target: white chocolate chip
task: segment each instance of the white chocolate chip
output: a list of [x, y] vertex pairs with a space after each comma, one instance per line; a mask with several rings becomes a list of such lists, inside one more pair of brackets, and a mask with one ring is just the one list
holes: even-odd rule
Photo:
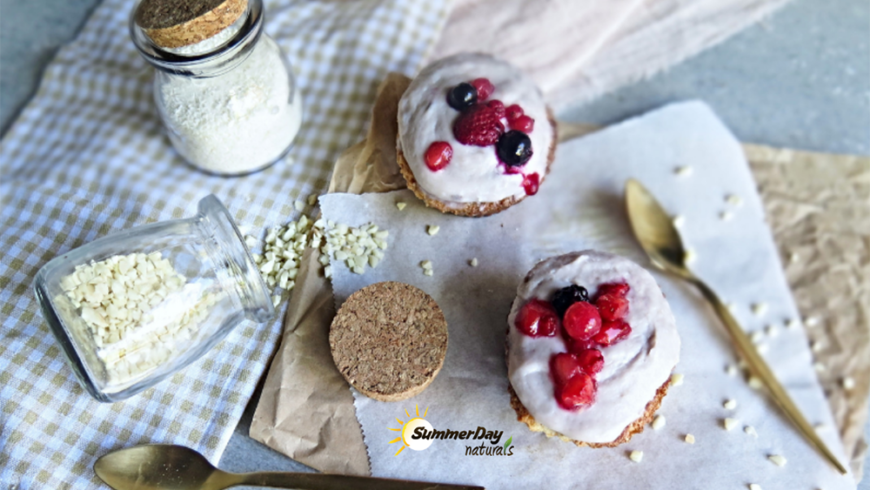
[[674, 226], [678, 228], [682, 227], [685, 223], [685, 217], [682, 215], [677, 215], [672, 218], [672, 222]]
[[304, 202], [300, 200], [296, 200], [294, 203], [294, 206], [297, 211], [303, 211], [305, 207], [305, 203]]
[[759, 436], [758, 435], [754, 427], [750, 425], [746, 425], [743, 430], [746, 434], [756, 438]]
[[723, 403], [723, 407], [728, 410], [733, 410], [737, 407], [737, 403], [736, 400], [730, 399], [728, 400], [727, 400]]
[[681, 177], [686, 177], [692, 174], [693, 169], [691, 166], [687, 165], [682, 165], [684, 166], [679, 166], [674, 169], [675, 174]]
[[760, 303], [755, 303], [751, 305], [751, 310], [753, 314], [757, 316], [761, 316], [765, 314], [768, 308], [767, 304], [763, 302], [758, 302]]
[[689, 444], [694, 444], [695, 442], [695, 436], [692, 434], [686, 434], [684, 438], [685, 442]]
[[756, 345], [761, 343], [764, 337], [764, 335], [762, 331], [754, 331], [750, 336], [750, 340]]
[[780, 467], [784, 467], [785, 466], [787, 462], [786, 458], [781, 455], [775, 455], [777, 454], [773, 455], [769, 455], [768, 458], [770, 461]]
[[692, 263], [696, 260], [697, 256], [694, 250], [690, 248], [689, 248], [685, 250], [683, 260], [684, 258], [684, 263], [688, 264]]
[[654, 430], [659, 430], [665, 426], [666, 422], [665, 417], [662, 415], [657, 415], [654, 419], [651, 425]]
[[841, 383], [844, 390], [849, 391], [855, 388], [855, 382], [853, 378], [849, 377], [846, 377], [842, 379]]
[[673, 373], [670, 378], [670, 386], [679, 386], [683, 384], [684, 379], [684, 375], [682, 374], [677, 373]]
[[739, 369], [734, 365], [730, 364], [726, 366], [725, 370], [727, 374], [731, 376], [735, 376], [739, 373]]
[[724, 211], [720, 212], [719, 216], [721, 221], [727, 221], [731, 220], [733, 216], [732, 212], [725, 210], [727, 211]]
[[726, 418], [722, 420], [723, 428], [728, 431], [730, 431], [738, 425], [739, 425], [739, 421], [735, 419], [731, 418]]
[[308, 204], [312, 206], [314, 206], [317, 202], [318, 196], [316, 195], [310, 195], [307, 200]]
[[400, 212], [401, 211], [405, 208], [407, 204], [404, 202], [398, 202], [397, 201], [396, 206]]
[[423, 260], [425, 261], [421, 261], [420, 266], [424, 269], [431, 269], [433, 266], [431, 261], [429, 260]]
[[428, 225], [427, 232], [430, 236], [434, 236], [435, 235], [439, 232], [440, 228], [440, 226], [434, 225]]
[[469, 265], [472, 267], [477, 267], [478, 265], [478, 260], [477, 258], [473, 258], [469, 261]]
[[730, 194], [726, 195], [725, 200], [728, 204], [735, 206], [737, 206], [741, 205], [743, 201], [741, 197], [735, 194]]
[[761, 379], [753, 375], [751, 375], [748, 380], [748, 385], [752, 388], [757, 390], [763, 387], [763, 383], [762, 383]]
[[750, 490], [762, 490], [762, 488], [759, 484], [753, 483], [748, 485], [749, 489]]
[[279, 295], [273, 295], [271, 298], [273, 306], [276, 307], [280, 304], [281, 300], [281, 296]]
[[794, 252], [792, 252], [789, 256], [789, 260], [791, 263], [795, 263], [799, 261], [800, 260], [800, 256], [798, 253]]
[[434, 273], [432, 269], [425, 269], [423, 272], [424, 275], [427, 276], [432, 276]]
[[769, 351], [769, 346], [765, 343], [761, 343], [757, 344], [756, 349], [759, 354], [764, 354]]
[[809, 327], [813, 327], [819, 324], [819, 320], [817, 317], [813, 316], [809, 316], [804, 319], [804, 324]]
[[819, 373], [826, 371], [826, 367], [823, 363], [819, 362], [815, 362], [813, 365], [814, 370]]
[[640, 463], [642, 461], [643, 457], [643, 452], [638, 450], [635, 450], [630, 452], [629, 457], [632, 461], [636, 463]]

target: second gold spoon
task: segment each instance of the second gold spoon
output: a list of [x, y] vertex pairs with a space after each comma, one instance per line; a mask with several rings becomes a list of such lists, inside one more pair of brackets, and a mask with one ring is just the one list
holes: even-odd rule
[[745, 359], [751, 370], [768, 389], [773, 399], [808, 441], [844, 475], [846, 470], [816, 433], [813, 428], [794, 403], [762, 357], [758, 353], [747, 334], [743, 330], [728, 309], [713, 291], [685, 266], [685, 249], [670, 217], [644, 186], [634, 179], [627, 180], [625, 191], [626, 207], [633, 232], [654, 265], [659, 268], [694, 284], [711, 304], [728, 331], [740, 355]]

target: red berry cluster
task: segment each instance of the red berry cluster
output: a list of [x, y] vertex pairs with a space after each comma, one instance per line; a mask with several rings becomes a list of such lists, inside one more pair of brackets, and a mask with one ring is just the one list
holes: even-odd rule
[[[460, 83], [449, 90], [447, 96], [448, 105], [461, 113], [452, 126], [454, 136], [461, 144], [484, 147], [494, 146], [499, 160], [508, 174], [522, 173], [522, 168], [533, 153], [528, 135], [534, 128], [534, 119], [524, 114], [523, 108], [516, 104], [506, 107], [502, 101], [496, 99], [488, 100], [496, 88], [487, 78], [478, 78], [468, 82]], [[434, 172], [445, 167], [451, 160], [454, 151], [448, 142], [436, 141], [431, 144], [424, 156], [427, 167]], [[541, 180], [537, 173], [524, 175], [522, 186], [528, 195], [536, 194]]]
[[597, 390], [595, 376], [604, 367], [604, 360], [600, 348], [612, 345], [626, 338], [631, 333], [631, 326], [624, 320], [629, 308], [627, 297], [630, 288], [626, 283], [602, 284], [590, 302], [579, 300], [570, 305], [561, 317], [551, 302], [535, 299], [530, 300], [521, 307], [515, 321], [516, 328], [525, 335], [533, 337], [555, 337], [560, 330], [568, 352], [554, 354], [550, 361], [550, 371], [555, 387], [555, 397], [562, 408], [572, 410], [592, 404]]

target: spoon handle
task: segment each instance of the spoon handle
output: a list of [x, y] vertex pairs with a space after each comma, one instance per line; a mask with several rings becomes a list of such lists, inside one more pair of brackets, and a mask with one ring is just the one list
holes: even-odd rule
[[794, 403], [762, 357], [758, 353], [754, 345], [727, 308], [713, 291], [705, 283], [698, 279], [693, 281], [712, 305], [725, 326], [741, 356], [745, 359], [752, 371], [768, 389], [774, 400], [792, 422], [817, 450], [827, 459], [843, 474], [848, 473], [845, 469], [824, 443]]
[[262, 472], [235, 475], [241, 477], [233, 485], [248, 485], [298, 489], [303, 490], [343, 490], [351, 488], [358, 490], [484, 490], [483, 487], [391, 479], [357, 476], [310, 473]]

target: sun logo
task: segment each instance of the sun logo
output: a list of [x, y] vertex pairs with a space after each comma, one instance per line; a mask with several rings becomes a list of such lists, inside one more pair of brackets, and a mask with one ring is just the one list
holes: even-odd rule
[[432, 439], [412, 439], [412, 436], [417, 428], [422, 427], [429, 432], [433, 430], [432, 425], [423, 418], [428, 412], [428, 406], [421, 417], [419, 413], [419, 406], [416, 406], [416, 417], [412, 417], [406, 409], [405, 412], [409, 419], [406, 423], [397, 418], [397, 422], [403, 426], [400, 428], [387, 428], [391, 431], [401, 432], [401, 436], [394, 439], [389, 442], [390, 444], [400, 442], [402, 442], [402, 447], [396, 452], [394, 456], [398, 456], [406, 447], [418, 451], [424, 450], [432, 444]]

